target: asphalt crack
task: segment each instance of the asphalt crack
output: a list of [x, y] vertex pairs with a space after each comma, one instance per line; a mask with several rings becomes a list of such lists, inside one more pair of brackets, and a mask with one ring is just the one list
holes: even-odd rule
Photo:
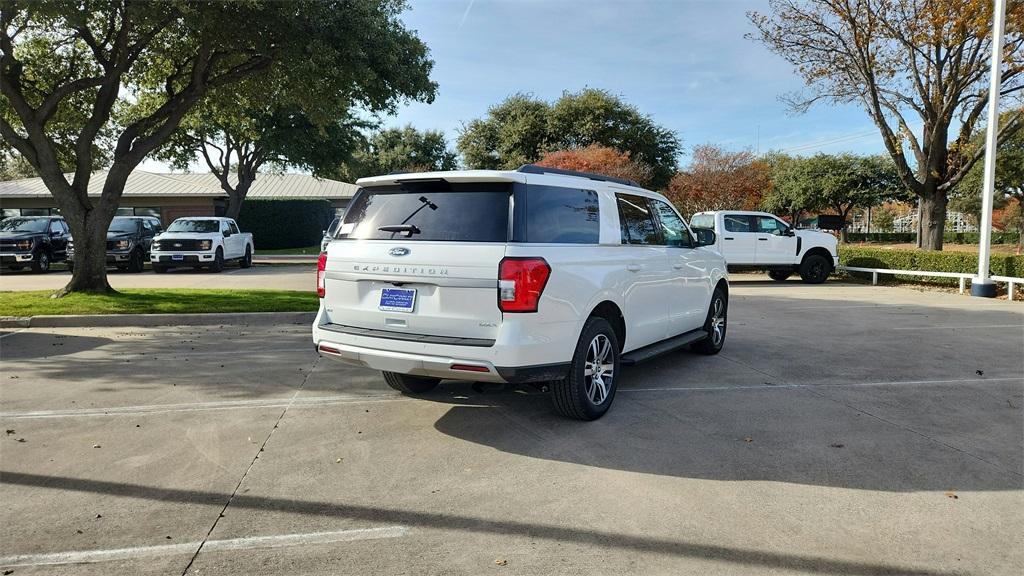
[[299, 386], [277, 419], [251, 461], [247, 467], [222, 508], [182, 572], [180, 576], [186, 576], [207, 542], [210, 538], [221, 518], [225, 517], [226, 512], [248, 474], [252, 469], [279, 426], [283, 419], [308, 380], [315, 371], [321, 358], [319, 355], [314, 361], [310, 370], [306, 372]]

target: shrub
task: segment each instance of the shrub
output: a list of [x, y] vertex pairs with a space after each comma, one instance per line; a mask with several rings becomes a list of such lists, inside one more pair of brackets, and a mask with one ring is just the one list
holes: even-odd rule
[[242, 205], [238, 221], [240, 230], [253, 233], [256, 250], [305, 247], [318, 244], [322, 237], [322, 233], [327, 227], [335, 216], [335, 210], [328, 200], [285, 199], [279, 200], [248, 200]]
[[[848, 242], [855, 243], [862, 242], [885, 243], [913, 243], [917, 240], [915, 233], [895, 232], [889, 232], [855, 233], [851, 232], [847, 234]], [[964, 232], [958, 233], [946, 232], [944, 236], [944, 243], [957, 244], [978, 244], [980, 240], [980, 232]], [[1019, 234], [1015, 232], [993, 232], [992, 237], [992, 244], [1016, 244], [1019, 240]]]
[[[840, 246], [839, 251], [840, 264], [845, 266], [907, 270], [962, 273], [977, 273], [977, 254], [968, 252], [940, 252], [916, 250], [903, 250], [844, 246]], [[990, 270], [993, 275], [1020, 277], [1024, 274], [1024, 256], [992, 254], [990, 258]], [[894, 275], [896, 276], [881, 276], [880, 279], [893, 277], [906, 281], [940, 284], [957, 284], [958, 280], [954, 278], [934, 278]], [[858, 276], [864, 273], [850, 273]]]

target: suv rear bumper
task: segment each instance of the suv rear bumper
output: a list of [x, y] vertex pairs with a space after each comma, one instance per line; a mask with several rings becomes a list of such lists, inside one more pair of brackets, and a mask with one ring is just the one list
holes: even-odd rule
[[459, 380], [515, 383], [548, 381], [563, 378], [568, 374], [579, 328], [573, 322], [553, 323], [527, 327], [532, 319], [520, 318], [506, 319], [495, 340], [440, 337], [411, 334], [399, 334], [383, 330], [356, 329], [327, 322], [322, 308], [313, 326], [313, 341], [318, 351], [326, 357], [354, 365], [379, 370], [419, 376]]

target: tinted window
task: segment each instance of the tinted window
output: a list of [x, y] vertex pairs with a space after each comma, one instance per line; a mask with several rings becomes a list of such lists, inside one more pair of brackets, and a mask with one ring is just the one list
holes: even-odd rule
[[775, 235], [780, 235], [789, 228], [786, 224], [772, 217], [757, 216], [758, 226], [758, 231], [762, 233], [769, 233]]
[[640, 196], [616, 194], [620, 220], [621, 237], [624, 244], [656, 244], [660, 242], [660, 237], [646, 199]]
[[728, 214], [724, 216], [724, 226], [726, 231], [733, 232], [753, 232], [755, 231], [751, 221], [753, 217], [742, 215], [730, 215]]
[[714, 215], [708, 214], [702, 214], [700, 215], [694, 215], [691, 219], [690, 224], [692, 228], [701, 228], [714, 229]]
[[673, 208], [664, 202], [657, 200], [649, 200], [649, 204], [656, 211], [661, 228], [661, 232], [664, 239], [664, 243], [670, 246], [685, 247], [691, 247], [691, 242], [689, 233], [684, 222], [678, 215]]
[[64, 229], [61, 222], [58, 220], [54, 220], [50, 222], [50, 233], [62, 234], [64, 233]]
[[499, 183], [450, 184], [445, 182], [435, 183], [410, 183], [406, 186], [365, 188], [359, 191], [346, 212], [343, 223], [339, 228], [336, 239], [361, 239], [429, 241], [504, 242], [508, 241], [509, 197], [511, 190], [510, 185]]
[[325, 232], [325, 236], [332, 237], [334, 236], [340, 226], [341, 220], [340, 218], [335, 218], [328, 227]]
[[595, 191], [550, 186], [528, 185], [524, 195], [517, 196], [517, 202], [524, 197], [525, 205], [525, 241], [535, 243], [556, 243], [595, 244], [599, 243], [600, 224], [599, 215], [599, 198]]
[[232, 234], [238, 234], [239, 230], [237, 226], [234, 222], [229, 222], [228, 225], [229, 229]]

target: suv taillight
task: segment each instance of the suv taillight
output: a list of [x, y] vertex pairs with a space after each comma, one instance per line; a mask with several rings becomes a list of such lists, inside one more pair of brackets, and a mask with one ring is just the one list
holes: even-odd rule
[[317, 293], [319, 298], [325, 298], [325, 279], [327, 256], [327, 252], [320, 252], [317, 265]]
[[551, 272], [551, 268], [543, 258], [527, 258], [507, 257], [502, 259], [499, 265], [498, 305], [500, 310], [504, 312], [537, 312], [538, 304]]

